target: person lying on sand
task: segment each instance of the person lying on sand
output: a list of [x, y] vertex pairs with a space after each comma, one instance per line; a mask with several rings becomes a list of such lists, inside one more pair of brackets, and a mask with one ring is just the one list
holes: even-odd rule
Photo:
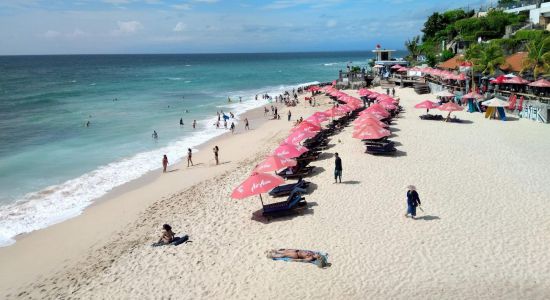
[[320, 268], [327, 266], [326, 258], [319, 254], [312, 251], [307, 250], [289, 249], [278, 249], [276, 250], [272, 250], [267, 253], [268, 258], [289, 258], [294, 261], [307, 262], [311, 262], [315, 261]]

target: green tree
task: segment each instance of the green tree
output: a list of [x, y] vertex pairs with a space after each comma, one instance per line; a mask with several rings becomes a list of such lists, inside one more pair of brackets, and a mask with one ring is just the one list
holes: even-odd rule
[[504, 55], [502, 49], [495, 44], [475, 44], [468, 49], [465, 54], [465, 60], [472, 62], [473, 64], [474, 71], [480, 72], [486, 75], [494, 75], [499, 66], [505, 63]]
[[455, 56], [453, 52], [449, 50], [443, 50], [441, 53], [440, 57], [441, 61], [446, 61], [454, 57]]
[[422, 52], [421, 51], [420, 36], [416, 36], [411, 39], [412, 40], [408, 40], [405, 42], [405, 46], [409, 52], [408, 56], [408, 60], [413, 63], [417, 61], [418, 57]]
[[537, 78], [540, 73], [545, 74], [550, 71], [550, 37], [546, 37], [535, 40], [532, 40], [527, 46], [528, 54], [523, 63], [522, 73], [528, 70], [532, 71], [535, 78]]

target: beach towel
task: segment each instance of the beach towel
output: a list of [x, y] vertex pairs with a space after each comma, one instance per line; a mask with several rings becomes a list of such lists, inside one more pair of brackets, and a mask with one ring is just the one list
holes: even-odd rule
[[[296, 262], [301, 262], [314, 264], [318, 266], [319, 267], [323, 267], [318, 264], [320, 263], [318, 260], [306, 261], [299, 259], [295, 259], [287, 257], [282, 257], [280, 258], [276, 257], [272, 257], [272, 253], [277, 251], [277, 249], [273, 249], [269, 251], [268, 250], [267, 258], [277, 261]], [[323, 252], [319, 251], [303, 250], [299, 250], [302, 251], [308, 251], [312, 252], [321, 256], [324, 261], [324, 265], [328, 267], [328, 253]]]

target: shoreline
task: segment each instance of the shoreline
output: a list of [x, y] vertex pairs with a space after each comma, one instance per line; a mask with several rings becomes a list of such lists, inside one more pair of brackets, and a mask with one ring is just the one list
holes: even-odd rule
[[[288, 132], [291, 122], [287, 122], [285, 117], [278, 120], [272, 120], [264, 116], [264, 106], [275, 105], [279, 106], [280, 112], [289, 109], [280, 103], [266, 103], [265, 105], [251, 109], [239, 115], [239, 120], [249, 119], [251, 130], [245, 131], [243, 122], [239, 121], [234, 135], [228, 130], [222, 134], [211, 139], [195, 147], [198, 151], [193, 153], [194, 167], [189, 168], [185, 167], [186, 157], [181, 158], [179, 162], [169, 165], [166, 173], [162, 173], [162, 167], [159, 159], [159, 168], [125, 184], [118, 186], [86, 207], [81, 214], [42, 229], [16, 236], [16, 243], [9, 246], [0, 248], [0, 263], [8, 273], [20, 273], [23, 277], [32, 276], [33, 272], [23, 273], [15, 271], [22, 260], [33, 265], [42, 270], [37, 278], [49, 273], [54, 273], [60, 270], [59, 264], [68, 261], [78, 261], [81, 255], [91, 251], [107, 241], [120, 227], [133, 221], [145, 210], [156, 202], [171, 196], [200, 183], [220, 175], [234, 168], [241, 159], [246, 159], [246, 155], [254, 156], [255, 151], [253, 147], [239, 153], [227, 153], [235, 147], [233, 140], [240, 139], [244, 141], [249, 139], [248, 135], [255, 135], [257, 139], [262, 140], [264, 132], [272, 126], [265, 126], [271, 122], [279, 122], [278, 126], [271, 128], [280, 134]], [[35, 249], [51, 243], [56, 244], [65, 244], [66, 248], [62, 254], [55, 251], [46, 251], [45, 256], [38, 259], [34, 255]], [[15, 282], [22, 280], [30, 283], [33, 280], [20, 278], [16, 279], [0, 272], [0, 290], [6, 290]], [[220, 145], [220, 166], [215, 166], [211, 148], [215, 145]], [[178, 185], [174, 175], [181, 175], [186, 172], [195, 173], [190, 177], [186, 176], [184, 184]], [[68, 244], [64, 240], [64, 236], [75, 237], [76, 232], [78, 242]], [[305, 93], [298, 96], [302, 100], [298, 106], [289, 108], [300, 110], [305, 104], [303, 100]], [[84, 230], [75, 230], [80, 227]], [[103, 220], [98, 224], [97, 220]]]

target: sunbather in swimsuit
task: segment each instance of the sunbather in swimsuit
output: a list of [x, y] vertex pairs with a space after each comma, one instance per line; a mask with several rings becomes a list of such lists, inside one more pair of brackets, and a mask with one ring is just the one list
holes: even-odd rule
[[298, 259], [306, 261], [311, 261], [315, 260], [320, 259], [320, 255], [315, 253], [311, 251], [304, 250], [290, 249], [279, 249], [274, 252], [270, 254], [274, 258], [284, 258], [286, 257], [294, 259]]

